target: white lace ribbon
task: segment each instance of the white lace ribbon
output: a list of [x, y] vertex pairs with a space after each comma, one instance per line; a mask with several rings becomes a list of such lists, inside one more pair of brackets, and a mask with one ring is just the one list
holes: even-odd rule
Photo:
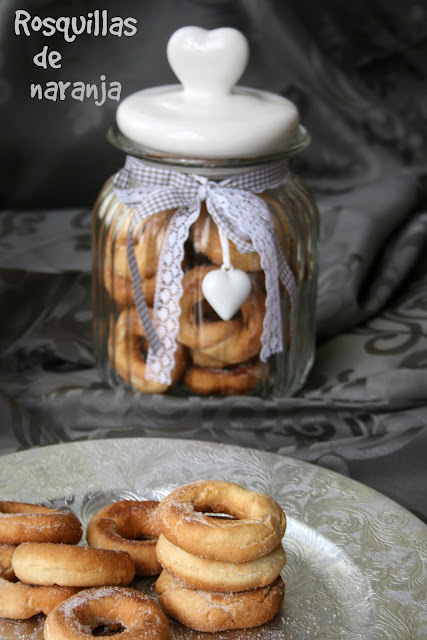
[[[293, 274], [288, 265], [276, 235], [272, 218], [266, 202], [255, 194], [278, 186], [287, 179], [287, 163], [283, 161], [275, 162], [217, 182], [201, 176], [153, 166], [131, 156], [127, 156], [125, 165], [114, 177], [113, 188], [119, 200], [135, 210], [127, 238], [127, 252], [136, 307], [149, 343], [146, 372], [147, 378], [170, 385], [177, 343], [176, 339], [179, 331], [180, 299], [183, 293], [182, 283], [183, 273], [181, 265], [184, 255], [184, 244], [188, 237], [190, 228], [199, 216], [201, 203], [206, 200], [207, 210], [218, 227], [236, 246], [241, 253], [258, 252], [265, 275], [266, 303], [260, 357], [265, 362], [270, 355], [283, 351], [279, 281], [283, 284], [289, 296], [291, 340], [293, 340], [296, 285]], [[177, 209], [171, 219], [165, 234], [156, 275], [156, 287], [152, 320], [142, 292], [140, 277], [133, 244], [133, 230], [137, 224], [156, 213], [168, 209]]]

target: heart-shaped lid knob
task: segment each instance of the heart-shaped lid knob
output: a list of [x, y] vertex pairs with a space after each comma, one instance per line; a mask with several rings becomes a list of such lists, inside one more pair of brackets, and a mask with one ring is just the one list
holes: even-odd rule
[[196, 26], [182, 27], [172, 35], [167, 45], [167, 56], [171, 67], [181, 83], [142, 90], [125, 98], [119, 106], [116, 117], [118, 126], [122, 133], [138, 145], [146, 149], [188, 157], [233, 158], [267, 154], [284, 150], [299, 124], [299, 116], [295, 105], [283, 97], [269, 92], [242, 87], [235, 85], [245, 70], [249, 57], [249, 47], [246, 37], [239, 31], [228, 27], [209, 31]]
[[214, 99], [223, 95], [229, 94], [245, 70], [249, 59], [249, 48], [247, 40], [240, 31], [230, 28], [221, 28], [210, 31], [197, 27], [185, 27], [180, 29], [171, 36], [167, 48], [167, 55], [170, 66], [182, 84], [184, 93], [188, 96], [194, 96], [195, 100], [206, 98]]

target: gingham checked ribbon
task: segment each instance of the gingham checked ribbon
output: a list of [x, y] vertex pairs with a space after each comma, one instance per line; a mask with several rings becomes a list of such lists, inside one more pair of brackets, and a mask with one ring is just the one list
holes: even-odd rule
[[[204, 176], [155, 167], [128, 155], [124, 167], [115, 175], [113, 186], [116, 195], [120, 201], [135, 209], [127, 239], [127, 253], [132, 280], [135, 303], [149, 343], [146, 372], [147, 378], [170, 385], [181, 310], [179, 301], [183, 293], [182, 283], [183, 271], [181, 265], [184, 254], [184, 244], [188, 237], [190, 228], [199, 216], [201, 204], [205, 200], [207, 210], [218, 227], [236, 246], [241, 253], [258, 252], [265, 275], [266, 302], [260, 358], [265, 362], [270, 355], [283, 351], [279, 284], [280, 280], [288, 292], [290, 302], [291, 341], [293, 334], [293, 320], [296, 298], [296, 283], [276, 236], [273, 222], [266, 202], [255, 194], [278, 186], [286, 180], [287, 164], [281, 160], [220, 181], [213, 181]], [[133, 230], [137, 224], [159, 211], [176, 208], [165, 235], [157, 269], [153, 316], [152, 320], [141, 289], [141, 282], [133, 244]]]

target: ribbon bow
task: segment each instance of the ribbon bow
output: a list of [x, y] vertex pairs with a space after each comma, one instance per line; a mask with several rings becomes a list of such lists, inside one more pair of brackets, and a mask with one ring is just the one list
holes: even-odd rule
[[[127, 254], [132, 280], [135, 304], [149, 343], [146, 372], [147, 378], [170, 385], [181, 310], [179, 301], [183, 293], [182, 283], [183, 271], [181, 265], [184, 255], [184, 244], [188, 237], [190, 228], [199, 216], [201, 204], [205, 200], [207, 209], [221, 233], [231, 240], [241, 253], [258, 252], [265, 275], [266, 303], [260, 357], [265, 362], [270, 355], [283, 351], [279, 284], [280, 280], [288, 292], [290, 302], [291, 340], [293, 332], [293, 316], [296, 298], [296, 283], [276, 236], [273, 222], [266, 202], [255, 194], [278, 186], [286, 180], [287, 164], [283, 161], [275, 162], [217, 182], [202, 176], [152, 166], [132, 156], [127, 156], [125, 165], [114, 177], [113, 188], [120, 201], [135, 209], [127, 239]], [[133, 245], [133, 230], [138, 223], [160, 211], [176, 208], [165, 235], [157, 269], [153, 317], [152, 321], [141, 287], [141, 282]]]

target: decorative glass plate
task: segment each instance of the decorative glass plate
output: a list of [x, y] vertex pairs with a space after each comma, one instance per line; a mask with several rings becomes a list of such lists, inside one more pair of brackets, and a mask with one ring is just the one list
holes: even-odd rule
[[[233, 446], [172, 439], [138, 438], [69, 443], [31, 450], [0, 457], [0, 497], [4, 500], [26, 501], [71, 508], [85, 526], [97, 510], [115, 500], [125, 498], [161, 499], [178, 486], [196, 480], [213, 478], [232, 481], [272, 496], [281, 504], [288, 518], [288, 527], [283, 542], [288, 560], [282, 574], [287, 588], [282, 611], [269, 623], [256, 629], [225, 632], [216, 634], [193, 632], [172, 621], [173, 638], [181, 640], [316, 640], [427, 640], [427, 527], [410, 513], [382, 495], [341, 475], [298, 460], [260, 451]], [[0, 618], [0, 639], [42, 640], [44, 616], [39, 616], [29, 621], [10, 621]], [[134, 584], [154, 597], [154, 579], [145, 579]]]

